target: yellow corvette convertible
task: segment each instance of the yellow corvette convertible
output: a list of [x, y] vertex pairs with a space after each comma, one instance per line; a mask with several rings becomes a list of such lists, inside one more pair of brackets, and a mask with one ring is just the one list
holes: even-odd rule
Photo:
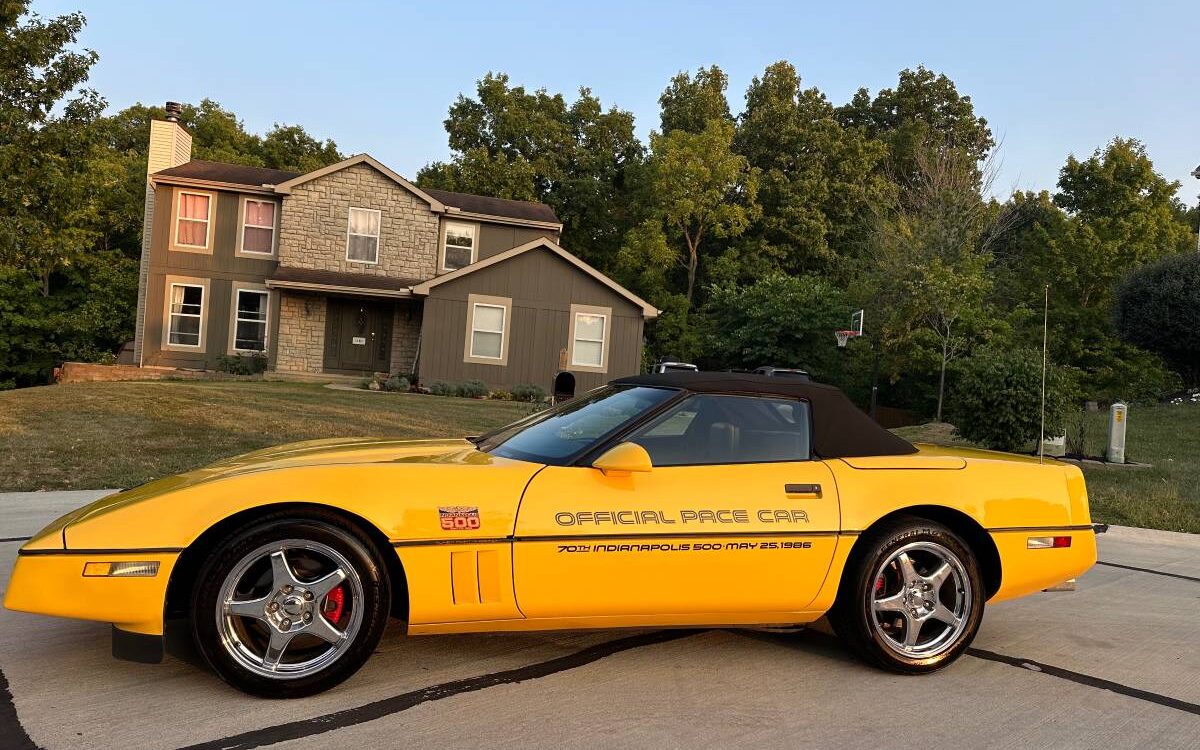
[[259, 451], [112, 495], [54, 521], [21, 548], [4, 603], [9, 609], [113, 623], [113, 655], [151, 663], [162, 659], [166, 632], [184, 632], [220, 677], [248, 693], [280, 697], [307, 695], [329, 688], [356, 672], [376, 647], [389, 616], [404, 618], [409, 634], [578, 628], [796, 625], [826, 616], [849, 647], [873, 664], [906, 674], [933, 671], [960, 656], [977, 632], [986, 603], [1029, 594], [1077, 576], [1095, 564], [1096, 546], [1082, 473], [1073, 466], [990, 452], [916, 447], [877, 426], [834, 387], [754, 375], [688, 372], [629, 377], [484, 436], [468, 439], [315, 441]]

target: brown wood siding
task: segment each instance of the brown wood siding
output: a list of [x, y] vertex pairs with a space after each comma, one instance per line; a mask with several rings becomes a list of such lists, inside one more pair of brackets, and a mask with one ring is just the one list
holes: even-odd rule
[[[508, 389], [519, 384], [534, 383], [549, 391], [559, 370], [560, 355], [569, 347], [570, 305], [575, 304], [609, 307], [612, 311], [607, 373], [575, 372], [577, 393], [640, 371], [643, 322], [641, 309], [547, 250], [539, 249], [435, 287], [425, 302], [419, 370], [421, 382], [482, 380], [494, 389]], [[512, 310], [508, 340], [508, 364], [503, 366], [463, 362], [467, 320], [467, 300], [469, 293], [512, 298]]]
[[476, 260], [482, 260], [531, 241], [540, 237], [545, 237], [558, 242], [558, 233], [553, 230], [479, 222], [479, 246]]
[[[152, 230], [142, 364], [197, 369], [212, 369], [227, 351], [233, 281], [261, 284], [274, 272], [277, 261], [240, 257], [235, 254], [240, 210], [240, 194], [216, 190], [217, 199], [214, 217], [212, 254], [169, 251], [176, 187], [163, 185], [156, 188], [156, 213]], [[209, 299], [205, 300], [204, 316], [205, 342], [204, 352], [162, 351], [165, 297], [165, 280], [168, 275], [209, 279]], [[269, 342], [274, 339], [278, 321], [277, 309], [273, 303], [268, 334]]]

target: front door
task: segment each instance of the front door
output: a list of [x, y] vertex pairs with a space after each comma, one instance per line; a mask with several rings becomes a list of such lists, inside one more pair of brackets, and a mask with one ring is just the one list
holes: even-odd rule
[[329, 298], [327, 310], [324, 366], [326, 372], [354, 374], [376, 372], [388, 372], [390, 365], [393, 304], [366, 300]]
[[830, 568], [839, 525], [839, 499], [831, 472], [820, 460], [811, 460], [808, 404], [788, 399], [698, 394], [685, 399], [626, 439], [644, 446], [655, 464], [649, 472], [613, 477], [587, 466], [549, 466], [533, 478], [520, 503], [514, 538], [514, 569], [518, 605], [527, 617], [574, 617], [639, 616], [682, 621], [689, 615], [712, 615], [711, 621], [736, 622], [736, 615], [800, 612], [814, 599]]

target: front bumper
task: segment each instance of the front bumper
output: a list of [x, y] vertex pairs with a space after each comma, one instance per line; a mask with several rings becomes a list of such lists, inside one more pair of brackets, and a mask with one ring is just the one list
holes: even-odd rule
[[[20, 549], [6, 592], [4, 605], [7, 609], [38, 614], [111, 623], [123, 631], [154, 636], [162, 636], [166, 591], [171, 572], [179, 556], [179, 552], [99, 550], [94, 551], [33, 549]], [[83, 576], [85, 564], [100, 562], [142, 562], [155, 561], [159, 563], [157, 574], [151, 577]]]

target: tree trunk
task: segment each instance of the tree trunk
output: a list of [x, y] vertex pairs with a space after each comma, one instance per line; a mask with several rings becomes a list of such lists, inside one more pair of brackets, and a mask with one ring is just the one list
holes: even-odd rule
[[685, 239], [687, 243], [689, 253], [687, 289], [686, 298], [690, 309], [693, 298], [694, 286], [698, 265], [698, 248], [699, 236], [695, 240], [685, 232]]
[[942, 422], [944, 394], [945, 377], [947, 366], [949, 341], [950, 339], [950, 330], [948, 327], [946, 333], [943, 339], [942, 356], [939, 378], [938, 395], [936, 415], [936, 422]]

